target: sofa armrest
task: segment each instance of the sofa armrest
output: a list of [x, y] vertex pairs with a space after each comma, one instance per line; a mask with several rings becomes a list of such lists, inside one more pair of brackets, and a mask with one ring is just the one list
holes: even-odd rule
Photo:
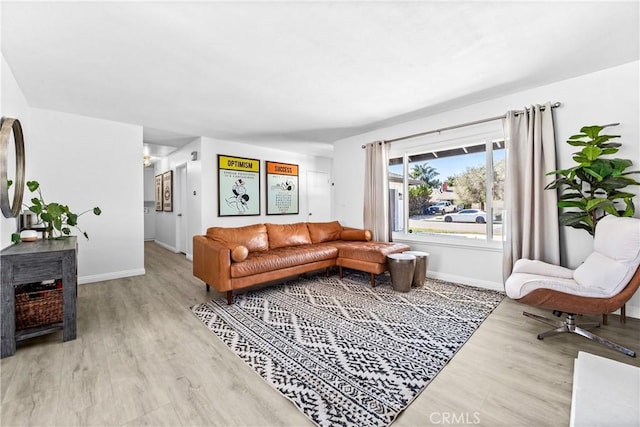
[[341, 240], [350, 241], [370, 241], [372, 238], [372, 234], [369, 230], [353, 228], [348, 227], [344, 227], [341, 233]]
[[231, 290], [230, 265], [231, 267], [231, 249], [225, 245], [201, 235], [197, 235], [193, 237], [193, 274], [220, 292]]

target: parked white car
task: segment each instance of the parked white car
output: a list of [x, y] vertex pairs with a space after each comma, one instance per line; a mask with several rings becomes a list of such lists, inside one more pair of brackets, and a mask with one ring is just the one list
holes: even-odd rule
[[449, 213], [453, 213], [457, 211], [457, 206], [456, 206], [452, 203], [449, 201], [441, 201], [443, 202], [438, 202], [428, 208], [429, 212], [434, 214], [438, 213], [442, 214]]
[[467, 222], [486, 223], [486, 212], [476, 209], [464, 209], [456, 213], [448, 214], [444, 216], [444, 222]]

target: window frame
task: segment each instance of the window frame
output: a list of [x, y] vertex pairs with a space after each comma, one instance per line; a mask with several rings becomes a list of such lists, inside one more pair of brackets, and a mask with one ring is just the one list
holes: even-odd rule
[[[494, 239], [493, 187], [486, 184], [486, 194], [485, 194], [487, 218], [485, 225], [485, 237], [481, 239], [433, 233], [409, 233], [409, 159], [413, 156], [423, 156], [427, 153], [450, 152], [456, 150], [462, 150], [466, 147], [479, 146], [484, 144], [486, 177], [486, 182], [493, 179], [494, 168], [493, 159], [494, 145], [506, 150], [505, 136], [500, 122], [497, 127], [495, 123], [481, 129], [465, 130], [461, 132], [448, 133], [443, 135], [393, 143], [389, 153], [390, 161], [402, 157], [403, 167], [403, 193], [408, 197], [403, 197], [402, 203], [403, 207], [403, 231], [392, 231], [393, 241], [403, 241], [409, 243], [427, 243], [452, 247], [471, 247], [493, 251], [502, 251], [505, 235], [499, 240]], [[508, 162], [508, 150], [504, 155]], [[506, 220], [503, 216], [503, 225]]]

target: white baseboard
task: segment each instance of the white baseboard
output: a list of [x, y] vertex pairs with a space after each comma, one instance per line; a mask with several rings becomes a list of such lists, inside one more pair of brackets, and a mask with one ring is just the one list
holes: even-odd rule
[[451, 274], [428, 271], [427, 273], [427, 277], [451, 282], [456, 283], [488, 289], [497, 291], [504, 292], [504, 285], [500, 282], [495, 282], [480, 280], [462, 276], [459, 276]]
[[177, 249], [165, 243], [161, 242], [157, 240], [154, 240], [155, 243], [160, 246], [172, 252], [176, 253], [180, 252]]
[[105, 281], [128, 277], [143, 275], [145, 274], [145, 268], [140, 268], [142, 269], [137, 269], [106, 273], [102, 274], [95, 275], [83, 276], [78, 277], [78, 284], [85, 284]]
[[187, 260], [192, 261], [193, 261], [193, 255], [188, 253], [185, 255]]

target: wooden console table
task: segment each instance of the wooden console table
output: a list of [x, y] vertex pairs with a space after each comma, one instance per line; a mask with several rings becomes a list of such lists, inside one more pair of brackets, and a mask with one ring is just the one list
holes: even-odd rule
[[[60, 240], [47, 240], [41, 239], [34, 242], [22, 242], [3, 249], [0, 253], [0, 261], [1, 281], [0, 286], [1, 330], [1, 341], [0, 358], [14, 355], [16, 348], [16, 342], [26, 339], [57, 331], [63, 329], [63, 341], [75, 340], [76, 336], [77, 263], [77, 240], [75, 236]], [[15, 289], [17, 285], [62, 278], [63, 294], [63, 322], [16, 331], [15, 326]]]

